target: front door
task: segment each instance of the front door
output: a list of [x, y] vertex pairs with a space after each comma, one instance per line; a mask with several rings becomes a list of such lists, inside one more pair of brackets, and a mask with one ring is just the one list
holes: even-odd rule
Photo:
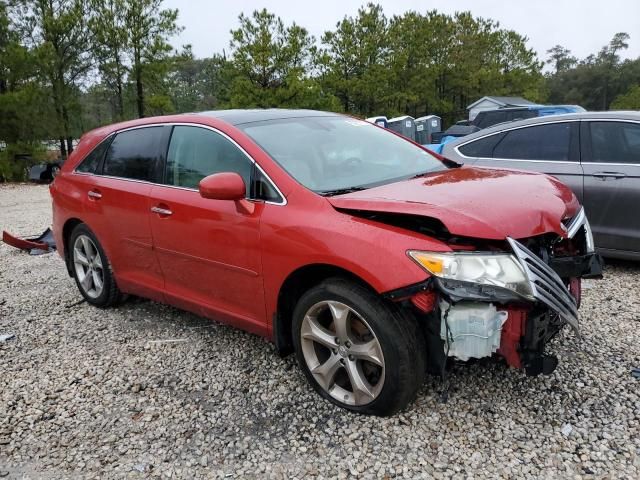
[[640, 252], [640, 215], [638, 211], [640, 204], [640, 123], [617, 121], [582, 121], [583, 168], [585, 173], [585, 194], [584, 205], [593, 230], [595, 243], [598, 248], [610, 250]]
[[[473, 165], [530, 170], [548, 174], [557, 178], [572, 189], [580, 202], [583, 197], [583, 176], [579, 155], [579, 122], [553, 122], [540, 125], [536, 124], [506, 131], [500, 136], [492, 136], [487, 139], [483, 149], [490, 149], [490, 158], [479, 158]], [[460, 148], [460, 152], [464, 153], [465, 146], [472, 152], [476, 146], [471, 143]], [[491, 139], [498, 137], [496, 144], [491, 144]]]
[[260, 217], [264, 207], [264, 202], [215, 200], [202, 198], [198, 191], [199, 181], [207, 175], [223, 172], [237, 172], [244, 178], [246, 185], [250, 185], [253, 164], [243, 151], [222, 134], [205, 127], [179, 125], [173, 128], [166, 162], [165, 185], [153, 186], [151, 193], [151, 221], [155, 250], [165, 278], [165, 295], [170, 303], [208, 317], [218, 318], [255, 333], [265, 334], [267, 326], [264, 301], [259, 235]]

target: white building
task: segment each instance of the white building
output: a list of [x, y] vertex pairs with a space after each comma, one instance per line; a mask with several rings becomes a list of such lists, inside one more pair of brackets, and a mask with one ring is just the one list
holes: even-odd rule
[[535, 103], [520, 97], [485, 96], [481, 98], [467, 107], [469, 114], [469, 121], [472, 121], [480, 111], [487, 110], [493, 110], [504, 107], [519, 107], [523, 106], [536, 105]]

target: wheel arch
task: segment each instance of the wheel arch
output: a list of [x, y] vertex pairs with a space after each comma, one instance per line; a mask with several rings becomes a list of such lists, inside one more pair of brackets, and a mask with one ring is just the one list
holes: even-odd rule
[[68, 274], [71, 276], [73, 275], [72, 270], [70, 253], [69, 242], [71, 234], [77, 225], [84, 223], [80, 218], [73, 217], [66, 220], [63, 226], [62, 232], [64, 259]]
[[375, 289], [361, 277], [345, 268], [330, 264], [320, 263], [315, 263], [302, 266], [290, 273], [280, 287], [277, 299], [277, 310], [273, 317], [273, 335], [277, 351], [282, 357], [293, 352], [292, 324], [293, 312], [298, 301], [305, 292], [329, 278], [338, 277], [351, 280], [377, 293]]

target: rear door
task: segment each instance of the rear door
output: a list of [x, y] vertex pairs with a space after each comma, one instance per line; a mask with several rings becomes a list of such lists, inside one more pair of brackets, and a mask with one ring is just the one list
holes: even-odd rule
[[250, 185], [254, 164], [241, 149], [226, 136], [206, 127], [178, 125], [173, 128], [167, 156], [163, 185], [154, 186], [151, 192], [151, 221], [156, 251], [165, 279], [165, 294], [170, 303], [206, 316], [218, 317], [241, 328], [264, 334], [266, 327], [260, 248], [260, 219], [265, 202], [216, 200], [201, 198], [198, 189], [199, 181], [207, 175], [223, 172], [237, 172], [243, 177], [246, 185]]
[[593, 230], [596, 246], [605, 249], [640, 252], [640, 215], [638, 211], [640, 204], [640, 123], [629, 121], [616, 121], [594, 120], [582, 122], [583, 167], [585, 174], [585, 195], [584, 204]]
[[581, 202], [583, 197], [583, 173], [580, 163], [579, 140], [579, 122], [551, 122], [553, 123], [537, 124], [513, 129], [476, 140], [457, 147], [458, 152], [464, 157], [470, 158], [473, 165], [501, 168], [509, 168], [529, 170], [549, 174], [557, 178], [571, 188]]
[[166, 143], [168, 128], [160, 126], [130, 129], [118, 133], [109, 145], [101, 165], [91, 187], [87, 192], [86, 209], [90, 220], [90, 225], [105, 248], [120, 287], [127, 292], [157, 300], [162, 300], [163, 278], [153, 251], [153, 245], [150, 222], [149, 199], [152, 183], [159, 180], [163, 147]]

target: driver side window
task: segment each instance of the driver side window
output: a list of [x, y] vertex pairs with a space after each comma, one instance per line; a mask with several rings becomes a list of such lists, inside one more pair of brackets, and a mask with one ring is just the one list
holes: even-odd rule
[[212, 174], [226, 172], [234, 172], [240, 174], [244, 180], [247, 190], [247, 197], [250, 193], [252, 162], [234, 144], [220, 134], [204, 128], [188, 126], [174, 126], [167, 156], [165, 182], [170, 185], [197, 189], [201, 179]]

